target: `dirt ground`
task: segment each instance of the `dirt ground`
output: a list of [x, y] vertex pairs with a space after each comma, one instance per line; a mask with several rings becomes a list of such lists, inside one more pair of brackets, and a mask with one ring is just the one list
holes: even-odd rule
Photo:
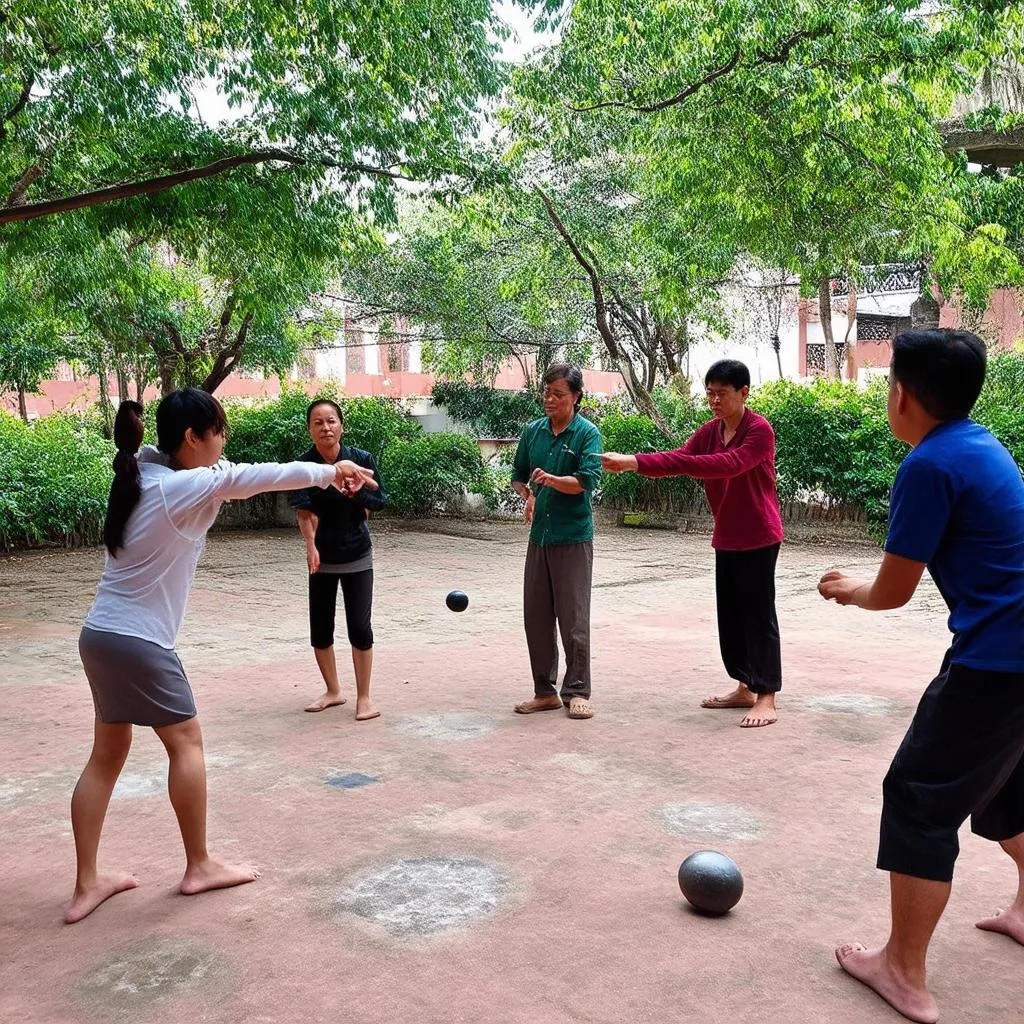
[[[510, 708], [531, 691], [521, 620], [522, 527], [509, 524], [437, 524], [430, 530], [376, 528], [375, 696], [383, 718], [356, 724], [353, 703], [315, 716], [300, 710], [320, 689], [307, 639], [304, 556], [298, 535], [284, 531], [212, 534], [178, 648], [198, 698], [210, 767], [210, 844], [223, 855], [258, 863], [264, 876], [254, 885], [191, 898], [174, 893], [183, 865], [158, 740], [141, 728], [109, 812], [101, 861], [137, 872], [143, 884], [71, 928], [59, 923], [74, 875], [67, 800], [89, 750], [92, 709], [75, 642], [101, 569], [100, 550], [50, 551], [0, 559], [0, 1020], [28, 1024], [179, 1021], [246, 1022], [651, 1022], [875, 1024], [900, 1018], [838, 970], [831, 953], [837, 941], [884, 939], [887, 891], [874, 863], [882, 775], [947, 641], [944, 606], [930, 585], [903, 611], [876, 615], [824, 604], [813, 587], [828, 567], [870, 570], [879, 556], [871, 549], [786, 545], [777, 578], [785, 673], [777, 726], [741, 731], [737, 713], [701, 711], [698, 699], [724, 687], [715, 633], [712, 556], [706, 536], [603, 528], [596, 539], [593, 653], [595, 719], [572, 723], [561, 713], [519, 717]], [[932, 983], [946, 1021], [957, 1024], [1015, 1024], [1020, 1021], [1024, 950], [972, 924], [1011, 898], [1014, 878], [1009, 859], [965, 830], [954, 894], [933, 946]], [[685, 855], [703, 847], [729, 852], [744, 871], [746, 891], [735, 911], [719, 920], [696, 916], [681, 899], [675, 873]], [[463, 615], [448, 612], [443, 596], [454, 587], [471, 595]]]

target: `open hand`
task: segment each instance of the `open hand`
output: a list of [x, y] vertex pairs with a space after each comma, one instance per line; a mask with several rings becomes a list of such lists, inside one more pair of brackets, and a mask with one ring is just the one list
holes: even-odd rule
[[600, 456], [603, 470], [615, 474], [625, 472], [636, 472], [638, 467], [635, 455], [629, 455], [612, 452], [604, 453]]
[[823, 599], [836, 601], [839, 605], [848, 605], [853, 603], [856, 592], [862, 588], [869, 586], [867, 582], [847, 576], [839, 571], [830, 571], [821, 578], [817, 588]]
[[341, 460], [335, 464], [335, 479], [334, 486], [344, 494], [350, 496], [355, 494], [363, 488], [375, 489], [379, 486], [375, 479], [372, 471], [349, 460]]
[[318, 571], [320, 564], [320, 558], [318, 550], [314, 544], [307, 545], [307, 564], [310, 575], [314, 574]]

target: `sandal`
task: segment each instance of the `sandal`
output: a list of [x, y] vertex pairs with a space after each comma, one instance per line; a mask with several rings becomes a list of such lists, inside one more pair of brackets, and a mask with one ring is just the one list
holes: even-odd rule
[[568, 713], [568, 718], [581, 720], [593, 718], [594, 712], [589, 700], [581, 697], [574, 697], [570, 699]]

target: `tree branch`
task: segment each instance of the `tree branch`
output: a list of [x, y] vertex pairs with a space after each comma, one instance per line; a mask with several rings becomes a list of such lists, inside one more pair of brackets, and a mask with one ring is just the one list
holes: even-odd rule
[[[639, 104], [629, 100], [613, 100], [582, 107], [570, 107], [574, 112], [583, 113], [611, 107], [620, 108], [642, 113], [654, 113], [681, 104], [695, 94], [733, 71], [740, 64], [743, 54], [737, 49], [725, 62], [672, 96], [650, 104]], [[835, 33], [834, 25], [829, 24], [795, 33], [784, 41], [779, 49], [773, 52], [757, 51], [750, 67], [785, 64], [794, 47], [802, 41], [816, 39]]]
[[23, 207], [26, 193], [31, 186], [44, 172], [44, 166], [41, 162], [30, 165], [20, 176], [7, 200], [8, 208]]
[[314, 160], [281, 150], [269, 149], [220, 159], [208, 164], [136, 182], [111, 186], [58, 199], [23, 205], [0, 208], [0, 225], [63, 213], [145, 195], [157, 193], [194, 181], [210, 178], [244, 166], [276, 161], [298, 166], [318, 165], [348, 172], [399, 180], [416, 180], [389, 168], [381, 168], [361, 163], [339, 163], [326, 158]]
[[34, 74], [30, 73], [17, 100], [7, 113], [0, 117], [0, 142], [4, 141], [7, 136], [6, 124], [19, 115], [29, 101], [30, 95], [35, 82]]

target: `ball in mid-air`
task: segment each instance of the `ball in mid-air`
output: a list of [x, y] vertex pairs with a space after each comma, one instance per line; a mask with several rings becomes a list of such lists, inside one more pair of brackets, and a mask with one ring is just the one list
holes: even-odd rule
[[457, 590], [450, 591], [446, 598], [447, 607], [451, 610], [457, 612], [462, 612], [468, 607], [469, 601], [468, 595], [461, 591]]

